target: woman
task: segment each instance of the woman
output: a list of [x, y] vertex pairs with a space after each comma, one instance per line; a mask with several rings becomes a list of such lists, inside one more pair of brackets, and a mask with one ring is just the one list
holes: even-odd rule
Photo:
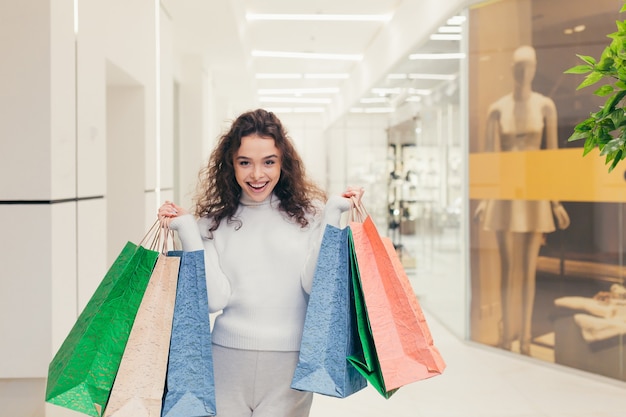
[[[498, 345], [510, 351], [513, 340], [519, 339], [520, 353], [530, 355], [532, 312], [534, 302], [536, 266], [544, 235], [555, 230], [555, 217], [559, 229], [566, 229], [570, 223], [569, 215], [558, 201], [536, 200], [491, 200], [481, 202], [476, 209], [475, 218], [484, 221], [484, 230], [495, 232], [500, 256], [502, 320]], [[545, 134], [546, 149], [557, 149], [558, 143], [556, 107], [552, 99], [532, 90], [532, 84], [536, 70], [536, 52], [531, 46], [521, 46], [514, 51], [512, 69], [514, 81], [514, 91], [497, 100], [488, 110], [485, 151], [500, 152], [539, 151]]]
[[185, 251], [204, 250], [210, 313], [222, 312], [216, 319], [212, 333], [217, 412], [219, 417], [244, 416], [267, 417], [308, 416], [312, 401], [312, 393], [296, 391], [289, 387], [297, 362], [306, 308], [322, 234], [327, 223], [338, 227], [341, 213], [349, 209], [351, 197], [361, 198], [363, 189], [350, 187], [340, 196], [333, 197], [324, 205], [326, 194], [306, 177], [302, 162], [278, 118], [272, 113], [260, 109], [242, 114], [233, 123], [229, 131], [221, 137], [210, 158], [209, 165], [201, 172], [195, 210], [198, 221], [178, 205], [167, 201], [159, 210], [159, 217], [170, 222], [170, 227], [177, 231]]

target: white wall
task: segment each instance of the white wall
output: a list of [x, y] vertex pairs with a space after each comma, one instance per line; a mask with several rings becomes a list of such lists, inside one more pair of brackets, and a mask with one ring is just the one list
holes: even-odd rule
[[[0, 240], [0, 261], [4, 266], [0, 281], [0, 333], [4, 342], [0, 349], [0, 414], [17, 417], [80, 415], [43, 402], [48, 364], [105, 273], [110, 261], [106, 257], [107, 233], [131, 212], [134, 222], [123, 225], [128, 240], [140, 240], [146, 224], [154, 220], [156, 207], [155, 188], [159, 185], [160, 165], [165, 166], [165, 177], [171, 178], [172, 165], [157, 163], [158, 138], [164, 137], [166, 154], [170, 153], [172, 133], [172, 95], [165, 88], [157, 101], [157, 67], [163, 72], [162, 85], [173, 85], [172, 70], [165, 65], [157, 66], [157, 39], [164, 45], [171, 44], [167, 18], [154, 8], [155, 2], [150, 0], [118, 0], [79, 2], [78, 36], [74, 32], [74, 2], [70, 0], [25, 1], [0, 3], [0, 52], [4, 58], [0, 70], [0, 155], [0, 213], [9, 236]], [[107, 167], [107, 100], [120, 94], [107, 94], [107, 85], [117, 92], [130, 88], [141, 112], [133, 120], [134, 130], [124, 139], [140, 146], [133, 154], [135, 171], [124, 164]], [[121, 210], [107, 221], [107, 180], [131, 175], [136, 185], [134, 193], [113, 204], [118, 210], [126, 203], [128, 212]], [[163, 62], [172, 62], [171, 46], [161, 51]], [[112, 63], [120, 72], [107, 74], [107, 62]], [[124, 153], [117, 148], [115, 157]], [[157, 26], [163, 31], [157, 38]]]

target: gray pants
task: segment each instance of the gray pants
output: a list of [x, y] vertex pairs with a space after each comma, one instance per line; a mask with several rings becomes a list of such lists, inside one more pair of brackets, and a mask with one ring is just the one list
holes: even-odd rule
[[294, 390], [290, 388], [291, 382], [298, 359], [298, 352], [254, 351], [228, 348], [213, 344], [213, 353], [217, 417], [308, 417], [313, 397], [312, 393]]

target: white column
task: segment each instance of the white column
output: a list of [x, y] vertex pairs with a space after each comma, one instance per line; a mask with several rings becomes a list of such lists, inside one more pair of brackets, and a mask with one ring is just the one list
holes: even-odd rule
[[[4, 342], [0, 346], [0, 400], [3, 414], [15, 416], [44, 415], [43, 395], [48, 365], [56, 342], [66, 333], [76, 315], [76, 220], [75, 47], [72, 0], [48, 1], [25, 0], [18, 2], [1, 2], [0, 53], [4, 58], [0, 69], [0, 115], [0, 153], [3, 157], [0, 166], [0, 215], [3, 219], [5, 238], [0, 240], [0, 262], [4, 268], [0, 278], [0, 333]], [[24, 394], [33, 401], [24, 401]]]

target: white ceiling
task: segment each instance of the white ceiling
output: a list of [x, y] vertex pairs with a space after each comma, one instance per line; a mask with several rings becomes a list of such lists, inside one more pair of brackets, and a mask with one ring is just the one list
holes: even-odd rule
[[[259, 98], [258, 89], [341, 87], [345, 80], [267, 80], [255, 79], [256, 73], [338, 73], [353, 74], [360, 61], [252, 57], [253, 51], [284, 51], [310, 53], [352, 54], [363, 55], [390, 22], [375, 22], [266, 21], [255, 21], [246, 19], [246, 13], [281, 14], [360, 14], [393, 16], [404, 2], [400, 0], [303, 0], [161, 0], [162, 6], [171, 19], [177, 53], [204, 56], [213, 76], [216, 87], [231, 99], [250, 102]], [[459, 41], [431, 41], [416, 46], [416, 51], [421, 48], [430, 52], [459, 51]], [[380, 86], [389, 87], [400, 84], [417, 88], [431, 88], [442, 81], [418, 81], [390, 82], [383, 79]], [[401, 67], [389, 69], [410, 72], [433, 72], [428, 63], [416, 61], [406, 62]], [[320, 107], [320, 104], [268, 103], [262, 102], [263, 107]], [[319, 94], [306, 94], [300, 97], [333, 98], [333, 94]], [[450, 68], [443, 70], [452, 73], [458, 72], [458, 62], [450, 61]], [[440, 22], [432, 22], [434, 31]], [[440, 61], [436, 72], [442, 72]], [[351, 107], [359, 103], [347, 103]]]

